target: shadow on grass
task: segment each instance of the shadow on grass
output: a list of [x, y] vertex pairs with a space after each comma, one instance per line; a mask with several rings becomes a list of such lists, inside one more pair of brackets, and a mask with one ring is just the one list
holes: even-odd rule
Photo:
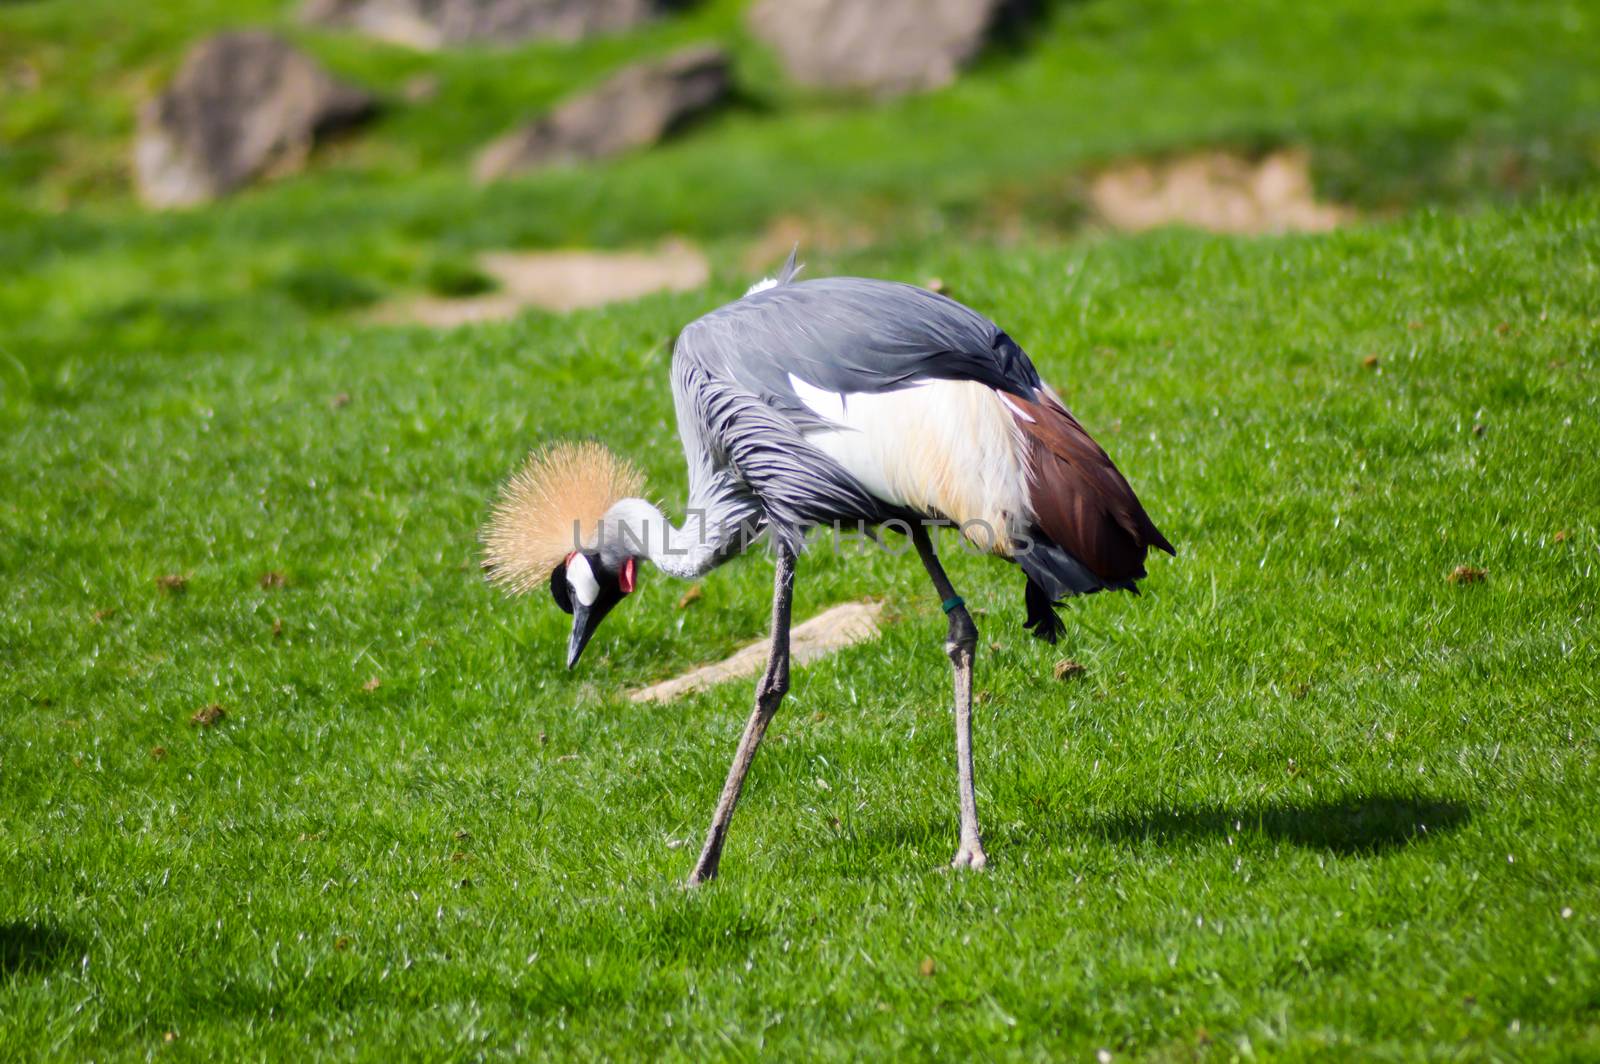
[[66, 958], [81, 952], [81, 943], [72, 936], [53, 928], [17, 923], [0, 923], [0, 986], [14, 978], [40, 972], [55, 966]]
[[[1023, 823], [1009, 831], [985, 833], [990, 858], [1000, 858], [1031, 849], [1100, 840], [1116, 845], [1176, 847], [1217, 839], [1264, 839], [1351, 856], [1375, 855], [1405, 847], [1459, 829], [1471, 819], [1472, 809], [1464, 803], [1440, 798], [1380, 794], [1319, 800], [1266, 802], [1247, 805], [1204, 804], [1180, 805], [1141, 811], [1052, 815], [1052, 809], [1023, 816]], [[877, 857], [902, 861], [905, 849], [943, 853], [946, 844], [953, 853], [956, 843], [955, 817], [880, 824], [842, 839], [830, 852], [842, 868], [857, 868]]]
[[1471, 809], [1463, 803], [1445, 799], [1381, 794], [1315, 801], [1269, 802], [1252, 806], [1199, 805], [1096, 817], [1077, 831], [1119, 842], [1167, 842], [1209, 837], [1261, 835], [1278, 841], [1350, 855], [1373, 854], [1399, 848], [1461, 827], [1471, 818]]

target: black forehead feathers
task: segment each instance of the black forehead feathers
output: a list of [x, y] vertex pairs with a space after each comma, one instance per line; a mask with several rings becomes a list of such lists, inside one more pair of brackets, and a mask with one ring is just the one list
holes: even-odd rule
[[553, 570], [550, 580], [550, 589], [555, 602], [562, 611], [570, 615], [573, 611], [571, 593], [566, 574], [566, 563], [564, 562]]

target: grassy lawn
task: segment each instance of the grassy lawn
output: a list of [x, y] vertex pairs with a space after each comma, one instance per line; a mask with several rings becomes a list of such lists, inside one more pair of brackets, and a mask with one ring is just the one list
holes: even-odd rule
[[[0, 5], [0, 73], [26, 58], [46, 79], [0, 114], [0, 1059], [639, 1057], [1191, 1057], [1600, 1059], [1600, 460], [1599, 20], [1585, 4], [1329, 3], [1303, 14], [1276, 5], [1100, 0], [1052, 5], [1033, 45], [993, 57], [951, 90], [874, 109], [793, 92], [740, 30], [739, 4], [715, 0], [638, 35], [574, 47], [422, 56], [295, 28], [278, 4], [41, 2]], [[1144, 593], [1073, 601], [1059, 649], [1026, 636], [1017, 570], [944, 546], [952, 577], [979, 615], [977, 775], [990, 869], [952, 875], [957, 802], [943, 617], [914, 557], [813, 550], [800, 560], [796, 617], [869, 595], [889, 603], [884, 637], [803, 669], [756, 762], [715, 884], [681, 891], [752, 696], [749, 680], [657, 708], [632, 706], [624, 694], [763, 635], [772, 566], [756, 554], [709, 576], [696, 602], [651, 569], [570, 674], [561, 668], [567, 618], [546, 600], [505, 601], [480, 580], [476, 534], [499, 482], [539, 440], [595, 435], [643, 467], [670, 510], [686, 490], [666, 379], [670, 341], [682, 323], [744, 290], [741, 255], [765, 224], [786, 212], [870, 229], [865, 247], [809, 253], [810, 271], [943, 281], [1013, 333], [1123, 468], [1180, 556], [1154, 559]], [[393, 106], [368, 136], [319, 154], [312, 172], [192, 213], [150, 216], [128, 201], [121, 169], [134, 100], [204, 28], [253, 20], [279, 23], [341, 73], [394, 96], [416, 74], [441, 76], [435, 104]], [[657, 153], [477, 190], [465, 176], [472, 146], [606, 66], [710, 36], [738, 50], [743, 102]], [[1248, 239], [1168, 231], [1133, 238], [1080, 229], [1082, 168], [1132, 152], [1308, 144], [1323, 192], [1367, 209], [1368, 221], [1328, 235]], [[645, 242], [672, 232], [702, 240], [718, 267], [707, 290], [445, 333], [365, 326], [348, 312], [488, 247]], [[1001, 215], [1040, 222], [1018, 238]], [[1087, 669], [1057, 682], [1062, 656]]]
[[[746, 708], [748, 681], [662, 709], [629, 706], [620, 695], [762, 632], [769, 563], [750, 557], [710, 577], [694, 606], [652, 571], [572, 676], [560, 669], [564, 617], [547, 604], [503, 602], [478, 579], [473, 535], [496, 481], [537, 437], [597, 432], [644, 465], [669, 502], [684, 490], [663, 375], [673, 327], [732, 290], [449, 335], [321, 329], [272, 337], [229, 356], [115, 364], [10, 403], [0, 487], [5, 718], [0, 723], [0, 925], [9, 954], [0, 990], [0, 1043], [76, 1056], [143, 1055], [176, 1031], [180, 1052], [222, 1057], [314, 1047], [354, 1058], [386, 1045], [470, 1056], [485, 1051], [849, 1054], [853, 1047], [954, 1055], [1120, 1050], [1187, 1056], [1207, 1038], [1227, 1051], [1600, 1052], [1600, 922], [1595, 611], [1600, 200], [1584, 195], [1458, 218], [1429, 215], [1327, 237], [1252, 241], [1169, 235], [1022, 253], [969, 248], [850, 264], [899, 277], [934, 272], [1006, 322], [1128, 471], [1182, 553], [1156, 565], [1145, 594], [1074, 602], [1066, 651], [1089, 668], [1079, 681], [1052, 680], [1054, 655], [1022, 632], [1015, 572], [953, 551], [953, 576], [984, 615], [978, 777], [994, 866], [981, 876], [942, 872], [954, 844], [954, 783], [941, 619], [911, 558], [803, 559], [798, 613], [861, 594], [886, 595], [899, 619], [881, 640], [804, 670], [757, 765], [718, 883], [694, 894], [679, 890]], [[211, 702], [228, 716], [210, 729], [188, 719]], [[1488, 571], [1478, 584], [1446, 579], [1459, 564]]]

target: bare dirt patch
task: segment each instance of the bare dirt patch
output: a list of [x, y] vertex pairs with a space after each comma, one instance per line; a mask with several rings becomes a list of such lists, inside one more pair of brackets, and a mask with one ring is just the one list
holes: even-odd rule
[[[791, 629], [791, 665], [804, 665], [850, 645], [876, 638], [880, 631], [879, 621], [883, 608], [883, 603], [867, 601], [836, 606]], [[673, 679], [629, 692], [633, 702], [670, 701], [683, 695], [704, 690], [727, 680], [759, 674], [766, 665], [770, 641], [762, 639], [745, 646], [723, 661], [700, 667]]]
[[224, 707], [217, 703], [213, 703], [203, 707], [195, 712], [191, 717], [189, 722], [191, 726], [206, 728], [213, 727], [225, 719], [228, 715]]
[[1102, 219], [1115, 228], [1137, 231], [1169, 225], [1188, 225], [1214, 232], [1237, 234], [1326, 231], [1353, 220], [1354, 211], [1316, 200], [1306, 151], [1281, 150], [1254, 160], [1222, 151], [1209, 151], [1158, 161], [1138, 161], [1105, 169], [1092, 179], [1088, 190], [1091, 204]]
[[741, 258], [741, 266], [747, 273], [771, 275], [792, 251], [798, 247], [802, 262], [807, 254], [833, 254], [870, 247], [877, 238], [872, 228], [859, 220], [846, 222], [837, 218], [786, 214], [772, 219], [761, 234], [752, 241]]
[[634, 299], [662, 291], [687, 291], [703, 286], [710, 278], [710, 264], [699, 250], [686, 242], [670, 241], [653, 251], [566, 250], [533, 252], [485, 252], [476, 259], [480, 269], [497, 283], [496, 291], [466, 298], [418, 297], [402, 299], [382, 305], [370, 315], [373, 321], [386, 324], [419, 324], [437, 328], [449, 328], [477, 322], [507, 320], [529, 307], [560, 313]]

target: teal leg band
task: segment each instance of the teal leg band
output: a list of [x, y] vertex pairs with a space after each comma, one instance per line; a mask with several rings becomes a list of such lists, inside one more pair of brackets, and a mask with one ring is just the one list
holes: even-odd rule
[[942, 608], [947, 614], [957, 608], [965, 605], [963, 597], [955, 596], [942, 602]]

